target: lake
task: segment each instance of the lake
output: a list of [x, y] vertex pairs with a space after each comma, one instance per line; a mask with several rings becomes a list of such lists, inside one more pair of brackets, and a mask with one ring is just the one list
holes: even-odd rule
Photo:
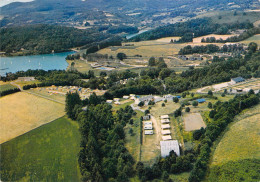
[[75, 53], [73, 52], [65, 52], [63, 53], [46, 54], [40, 55], [23, 56], [7, 57], [0, 57], [0, 75], [4, 76], [6, 73], [11, 72], [13, 73], [19, 71], [25, 71], [29, 69], [36, 70], [34, 69], [52, 70], [56, 69], [57, 70], [64, 70], [67, 68], [68, 64], [65, 59], [67, 55]]

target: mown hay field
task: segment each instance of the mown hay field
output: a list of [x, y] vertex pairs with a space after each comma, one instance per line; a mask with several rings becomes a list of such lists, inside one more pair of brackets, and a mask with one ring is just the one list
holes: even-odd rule
[[[226, 131], [223, 137], [217, 146], [214, 152], [212, 161], [210, 165], [209, 181], [230, 181], [228, 173], [232, 174], [232, 180], [238, 180], [243, 181], [242, 178], [246, 181], [259, 181], [260, 177], [257, 171], [260, 166], [260, 151], [259, 153], [260, 143], [259, 131], [260, 125], [259, 121], [260, 115], [260, 105], [255, 106], [255, 107], [248, 109], [239, 115], [235, 119], [235, 123], [231, 124]], [[236, 179], [240, 177], [242, 179]]]
[[258, 44], [259, 47], [260, 45], [260, 34], [256, 34], [258, 35], [255, 35], [243, 41], [240, 42], [242, 43], [247, 44], [251, 44], [249, 43], [254, 42]]
[[42, 126], [3, 144], [1, 144], [1, 174], [1, 180], [4, 181], [71, 181], [75, 182], [80, 181], [80, 174], [77, 160], [78, 160], [77, 154], [78, 155], [80, 148], [80, 134], [78, 130], [78, 123], [70, 120], [65, 117], [62, 117], [52, 122]]
[[23, 92], [17, 93], [0, 98], [0, 126], [1, 124], [0, 132], [0, 144], [25, 133], [40, 126], [56, 119], [64, 115], [65, 114], [64, 109], [64, 105], [42, 98]]

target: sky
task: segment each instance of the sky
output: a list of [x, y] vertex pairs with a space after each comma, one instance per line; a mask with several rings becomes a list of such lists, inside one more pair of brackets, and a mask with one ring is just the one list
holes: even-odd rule
[[29, 2], [34, 0], [0, 0], [0, 7], [1, 7], [10, 3], [15, 2]]

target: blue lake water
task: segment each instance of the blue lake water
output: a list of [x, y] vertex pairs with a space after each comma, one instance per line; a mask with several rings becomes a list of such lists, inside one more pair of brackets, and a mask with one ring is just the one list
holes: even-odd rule
[[40, 55], [23, 56], [7, 57], [0, 57], [0, 75], [4, 76], [6, 73], [11, 72], [13, 73], [19, 71], [25, 71], [29, 69], [36, 70], [34, 69], [52, 70], [56, 69], [57, 70], [64, 70], [67, 68], [68, 64], [65, 59], [67, 55], [75, 53], [73, 52], [65, 52], [63, 53], [46, 54]]

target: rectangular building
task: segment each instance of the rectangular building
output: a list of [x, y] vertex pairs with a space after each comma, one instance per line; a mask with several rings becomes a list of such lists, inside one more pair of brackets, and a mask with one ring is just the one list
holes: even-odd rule
[[177, 140], [172, 140], [170, 141], [160, 141], [161, 151], [161, 156], [164, 157], [168, 156], [172, 150], [173, 151], [174, 151], [178, 157], [179, 155], [180, 157], [180, 150], [179, 145]]

